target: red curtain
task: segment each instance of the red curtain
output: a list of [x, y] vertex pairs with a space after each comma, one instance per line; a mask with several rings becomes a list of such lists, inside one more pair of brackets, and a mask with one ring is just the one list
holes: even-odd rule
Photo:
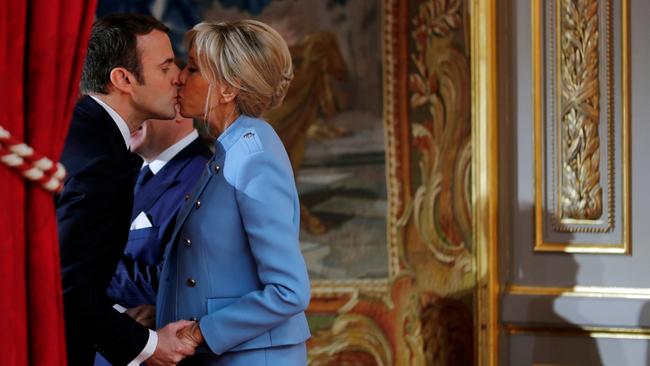
[[[78, 91], [78, 83], [90, 29], [94, 16], [96, 0], [12, 0], [0, 2], [0, 79], [4, 83], [0, 90], [0, 123], [15, 137], [24, 141], [40, 153], [57, 160], [60, 155]], [[61, 284], [56, 223], [52, 195], [29, 183], [0, 163], [0, 317], [3, 321], [0, 330], [0, 365], [66, 365], [65, 344]]]

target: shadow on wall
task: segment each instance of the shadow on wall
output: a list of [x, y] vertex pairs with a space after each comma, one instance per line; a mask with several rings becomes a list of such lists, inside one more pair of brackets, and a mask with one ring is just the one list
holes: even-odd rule
[[[594, 366], [603, 365], [596, 340], [585, 334], [580, 325], [564, 317], [559, 310], [562, 297], [545, 296], [532, 299], [529, 305], [528, 312], [529, 319], [534, 320], [539, 318], [542, 322], [541, 327], [556, 328], [557, 332], [532, 337], [533, 347], [533, 365], [539, 364], [544, 365], [584, 365]], [[560, 254], [552, 253], [539, 255], [562, 255], [570, 258], [570, 265], [563, 270], [573, 273], [572, 277], [567, 277], [567, 281], [572, 281], [575, 286], [579, 266], [571, 254]], [[562, 266], [567, 266], [565, 261]], [[554, 270], [550, 267], [549, 272]], [[558, 347], [559, 342], [562, 346]]]
[[[591, 337], [582, 328], [580, 310], [573, 301], [567, 302], [567, 297], [555, 296], [528, 295], [527, 305], [527, 309], [520, 309], [526, 320], [525, 327], [535, 331], [512, 337], [511, 347], [522, 347], [528, 351], [522, 349], [510, 351], [516, 353], [523, 352], [516, 356], [521, 361], [528, 358], [527, 365], [603, 365], [596, 339]], [[560, 272], [563, 282], [556, 286], [563, 287], [573, 287], [577, 285], [579, 266], [574, 254], [556, 253], [535, 253], [534, 257], [544, 257], [553, 258], [552, 263], [557, 263], [556, 267], [544, 268], [550, 278], [552, 273]], [[526, 208], [517, 210], [517, 221], [533, 223], [535, 218], [533, 206], [531, 205]], [[534, 240], [531, 234], [530, 241], [524, 244], [530, 245], [530, 251]], [[536, 280], [543, 280], [544, 273], [538, 273]], [[534, 233], [534, 229], [529, 232]]]
[[[643, 306], [640, 312], [638, 326], [644, 328], [650, 328], [650, 302], [646, 302]], [[646, 352], [646, 360], [645, 364], [650, 366], [650, 342], [645, 341], [647, 345]]]

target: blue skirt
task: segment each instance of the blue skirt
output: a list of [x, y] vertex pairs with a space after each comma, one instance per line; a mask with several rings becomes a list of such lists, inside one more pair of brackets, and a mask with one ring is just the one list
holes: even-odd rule
[[307, 354], [305, 342], [296, 345], [282, 346], [239, 351], [235, 352], [227, 352], [219, 356], [212, 354], [196, 354], [179, 363], [179, 366], [279, 366], [307, 366]]

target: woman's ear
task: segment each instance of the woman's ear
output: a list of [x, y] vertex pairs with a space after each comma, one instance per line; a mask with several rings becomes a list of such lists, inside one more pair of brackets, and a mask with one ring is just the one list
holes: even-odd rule
[[109, 76], [111, 82], [115, 88], [125, 93], [131, 93], [133, 84], [135, 81], [135, 76], [123, 67], [117, 67], [112, 69]]
[[239, 89], [230, 85], [228, 85], [224, 83], [223, 82], [220, 86], [220, 90], [221, 102], [222, 103], [226, 104], [232, 102], [237, 96], [239, 92]]

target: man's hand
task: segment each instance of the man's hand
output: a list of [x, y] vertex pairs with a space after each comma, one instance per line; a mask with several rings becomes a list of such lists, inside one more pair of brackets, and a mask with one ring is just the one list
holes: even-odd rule
[[204, 338], [203, 337], [199, 326], [197, 322], [193, 322], [193, 324], [187, 327], [181, 329], [177, 331], [177, 335], [180, 339], [188, 344], [197, 346], [204, 342]]
[[179, 331], [195, 323], [185, 320], [181, 320], [177, 322], [169, 324], [157, 331], [158, 341], [156, 349], [154, 353], [150, 358], [146, 360], [146, 364], [150, 366], [158, 366], [175, 365], [186, 357], [194, 354], [196, 346], [180, 339], [177, 335]]
[[139, 323], [146, 327], [153, 329], [155, 326], [155, 313], [156, 309], [154, 305], [143, 304], [126, 310], [126, 314], [131, 317]]

